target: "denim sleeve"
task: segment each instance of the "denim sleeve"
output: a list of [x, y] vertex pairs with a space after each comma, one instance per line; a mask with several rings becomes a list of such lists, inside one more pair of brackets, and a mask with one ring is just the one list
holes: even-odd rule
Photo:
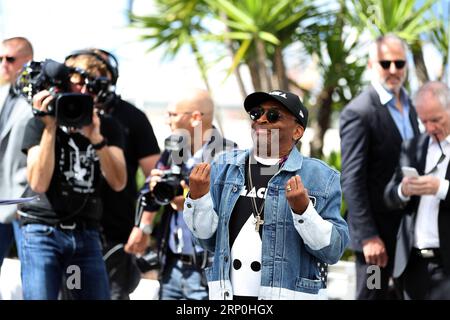
[[294, 226], [304, 241], [308, 251], [325, 263], [332, 264], [338, 262], [345, 250], [349, 241], [349, 233], [347, 224], [340, 214], [341, 198], [341, 192], [338, 173], [334, 173], [331, 177], [328, 186], [328, 194], [325, 206], [318, 213], [311, 203], [306, 210], [301, 216], [292, 212], [294, 222]]

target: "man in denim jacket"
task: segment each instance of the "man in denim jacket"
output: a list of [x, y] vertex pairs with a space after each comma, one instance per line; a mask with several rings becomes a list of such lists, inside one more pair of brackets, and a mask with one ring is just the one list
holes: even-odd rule
[[229, 152], [223, 155], [211, 165], [202, 162], [193, 169], [190, 176], [190, 192], [184, 204], [184, 218], [188, 226], [201, 245], [215, 254], [212, 266], [206, 270], [210, 299], [309, 299], [326, 298], [326, 265], [335, 263], [340, 259], [349, 240], [348, 227], [340, 215], [341, 195], [339, 173], [320, 161], [302, 156], [295, 146], [303, 135], [307, 122], [308, 112], [297, 95], [279, 90], [267, 93], [259, 92], [251, 94], [245, 99], [244, 106], [252, 121], [254, 147], [250, 150]]

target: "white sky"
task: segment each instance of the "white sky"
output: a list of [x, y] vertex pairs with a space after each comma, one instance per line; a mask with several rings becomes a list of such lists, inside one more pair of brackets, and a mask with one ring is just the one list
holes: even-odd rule
[[[165, 104], [173, 96], [174, 90], [187, 86], [204, 87], [195, 63], [194, 57], [185, 50], [175, 60], [161, 62], [161, 51], [146, 52], [150, 44], [138, 42], [138, 31], [126, 27], [127, 23], [126, 11], [128, 0], [41, 0], [37, 1], [27, 0], [0, 0], [0, 38], [6, 38], [14, 36], [26, 36], [32, 43], [35, 50], [35, 60], [42, 60], [48, 57], [61, 62], [71, 51], [91, 47], [99, 47], [114, 53], [119, 60], [120, 74], [118, 85], [118, 91], [126, 98], [134, 101], [138, 106], [143, 105], [144, 101]], [[241, 105], [242, 101], [236, 82], [232, 76], [224, 83], [226, 64], [216, 67], [208, 73], [213, 87], [215, 101], [223, 105]], [[135, 0], [135, 9], [139, 15], [150, 12], [152, 0]]]

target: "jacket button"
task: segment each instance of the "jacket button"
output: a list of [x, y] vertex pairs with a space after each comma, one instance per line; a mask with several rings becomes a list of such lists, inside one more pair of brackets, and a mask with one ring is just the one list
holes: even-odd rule
[[225, 262], [228, 262], [228, 256], [225, 256], [224, 259]]
[[298, 222], [299, 223], [301, 224], [305, 221], [303, 219], [299, 219]]
[[232, 191], [233, 192], [237, 192], [238, 188], [235, 186], [233, 186]]
[[187, 207], [190, 208], [192, 208], [192, 205], [189, 203], [187, 203]]

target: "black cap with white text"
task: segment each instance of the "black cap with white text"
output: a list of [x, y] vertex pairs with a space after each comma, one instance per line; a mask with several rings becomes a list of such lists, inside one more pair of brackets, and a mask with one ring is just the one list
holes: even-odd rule
[[255, 92], [247, 96], [244, 102], [245, 111], [249, 112], [253, 107], [258, 106], [263, 103], [269, 100], [275, 100], [281, 103], [290, 113], [294, 115], [300, 124], [306, 129], [308, 118], [308, 111], [301, 101], [299, 97], [292, 93], [280, 90], [273, 90], [267, 93], [265, 92]]

